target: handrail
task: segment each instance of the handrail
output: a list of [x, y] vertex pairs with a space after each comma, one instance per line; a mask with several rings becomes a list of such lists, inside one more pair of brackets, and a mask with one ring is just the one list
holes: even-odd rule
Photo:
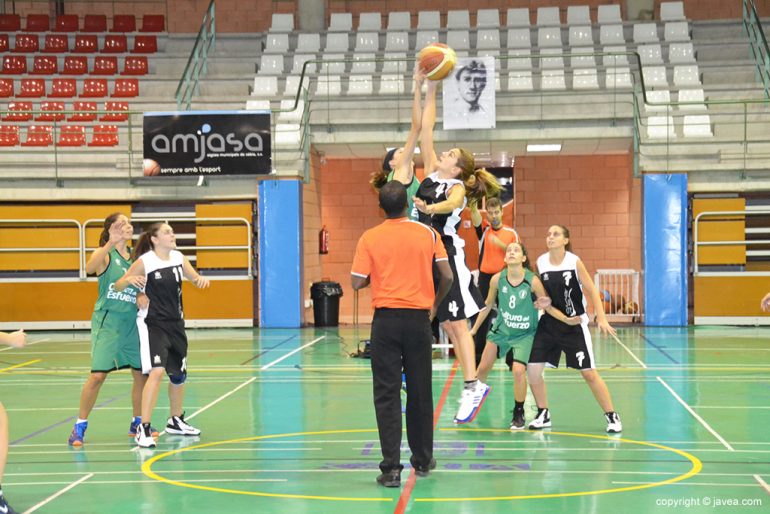
[[[83, 231], [83, 225], [78, 221], [74, 219], [56, 219], [42, 218], [40, 219], [0, 219], [0, 225], [5, 224], [11, 224], [15, 225], [22, 224], [36, 224], [67, 225], [72, 224], [77, 228], [79, 240]], [[78, 245], [78, 247], [62, 247], [56, 248], [42, 247], [22, 248], [10, 247], [0, 249], [0, 252], [12, 252], [12, 251], [29, 253], [60, 252], [78, 252], [78, 259], [80, 263], [84, 263], [84, 252], [83, 245]], [[79, 278], [83, 280], [86, 276], [84, 266], [79, 266]]]
[[757, 68], [757, 72], [763, 84], [766, 98], [770, 98], [770, 49], [758, 14], [755, 5], [754, 0], [743, 0], [743, 28], [749, 38], [751, 52], [756, 62]]
[[179, 109], [184, 105], [184, 110], [190, 110], [193, 95], [199, 92], [199, 77], [207, 73], [207, 58], [209, 50], [215, 46], [216, 35], [215, 12], [215, 0], [211, 0], [207, 8], [192, 50], [174, 95]]
[[[698, 255], [700, 246], [718, 246], [741, 245], [745, 246], [763, 244], [767, 245], [770, 241], [762, 240], [725, 241], [699, 241], [699, 225], [701, 218], [706, 217], [742, 216], [744, 217], [752, 215], [770, 215], [770, 209], [751, 209], [753, 210], [731, 211], [705, 211], [698, 214], [693, 221], [693, 274], [698, 275], [704, 273], [700, 271]], [[765, 276], [770, 276], [770, 272], [756, 272]], [[746, 273], [744, 270], [739, 273]], [[722, 271], [723, 274], [727, 272]]]

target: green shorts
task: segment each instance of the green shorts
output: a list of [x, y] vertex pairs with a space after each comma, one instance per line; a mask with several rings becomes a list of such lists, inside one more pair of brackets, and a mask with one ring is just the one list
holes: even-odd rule
[[528, 363], [533, 344], [535, 332], [528, 332], [522, 335], [513, 336], [500, 332], [495, 332], [494, 327], [487, 333], [487, 341], [491, 342], [498, 346], [500, 356], [505, 356], [510, 349], [513, 353], [513, 360], [526, 365]]
[[92, 318], [91, 332], [92, 350], [92, 357], [91, 372], [108, 372], [129, 367], [141, 370], [139, 338], [135, 315], [118, 314], [107, 311], [94, 311]]

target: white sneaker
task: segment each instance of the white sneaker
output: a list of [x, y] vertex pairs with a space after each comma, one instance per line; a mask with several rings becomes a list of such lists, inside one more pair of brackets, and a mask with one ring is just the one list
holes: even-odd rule
[[538, 408], [538, 412], [536, 416], [530, 423], [528, 428], [531, 430], [536, 430], [551, 427], [551, 421], [549, 409], [545, 408], [542, 409]]
[[166, 433], [170, 434], [190, 436], [195, 436], [200, 435], [201, 431], [184, 421], [184, 413], [180, 416], [173, 416], [169, 418], [165, 429]]
[[607, 421], [607, 426], [606, 431], [609, 433], [620, 433], [622, 430], [622, 424], [620, 420], [619, 415], [615, 412], [609, 412], [604, 414]]
[[138, 446], [142, 448], [154, 448], [156, 445], [155, 441], [152, 436], [149, 432], [149, 430], [145, 430], [145, 426], [140, 426], [136, 433], [135, 437], [135, 441]]
[[460, 406], [454, 420], [455, 423], [459, 424], [471, 422], [475, 418], [479, 411], [490, 390], [489, 386], [477, 380], [473, 387], [468, 389], [464, 389], [461, 398]]

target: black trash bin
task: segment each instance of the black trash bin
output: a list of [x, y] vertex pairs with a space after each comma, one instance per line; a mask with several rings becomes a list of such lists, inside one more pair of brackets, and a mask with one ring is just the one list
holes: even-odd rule
[[316, 327], [321, 327], [338, 326], [339, 322], [339, 298], [344, 294], [341, 285], [336, 282], [318, 282], [312, 284], [310, 292], [313, 301], [314, 319], [314, 323]]

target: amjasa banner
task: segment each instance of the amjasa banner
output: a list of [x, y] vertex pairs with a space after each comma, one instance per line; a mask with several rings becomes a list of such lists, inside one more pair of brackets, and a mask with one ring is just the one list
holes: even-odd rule
[[144, 176], [201, 175], [248, 175], [267, 174], [271, 172], [270, 112], [266, 111], [190, 111], [186, 112], [147, 112], [143, 117]]

